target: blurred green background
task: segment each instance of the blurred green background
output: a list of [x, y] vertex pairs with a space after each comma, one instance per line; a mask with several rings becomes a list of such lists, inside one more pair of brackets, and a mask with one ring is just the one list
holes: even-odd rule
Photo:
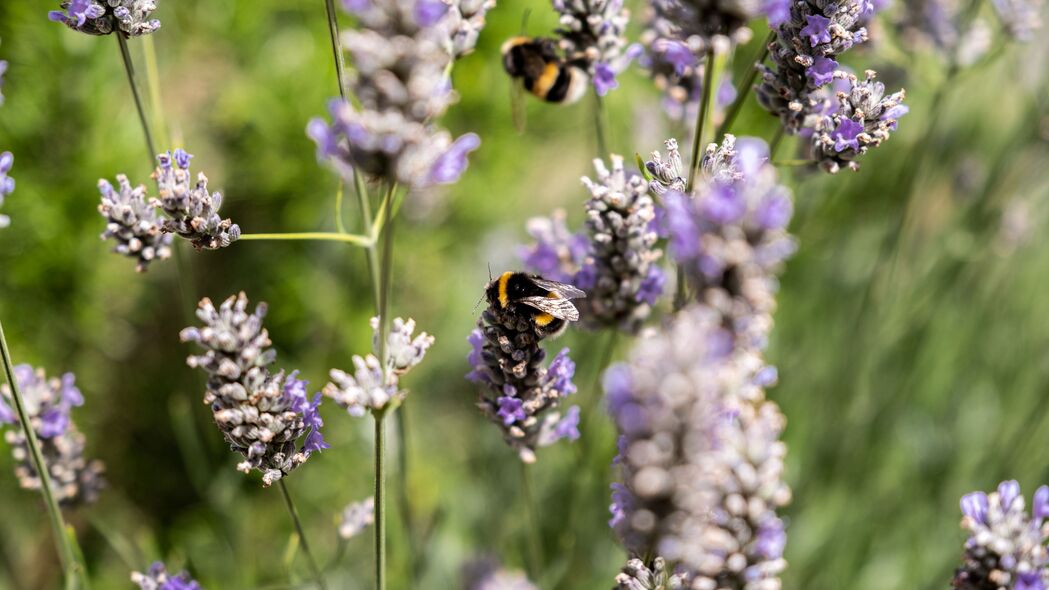
[[[945, 588], [960, 554], [959, 496], [1017, 477], [1028, 495], [1049, 479], [1049, 255], [1043, 234], [1049, 217], [1049, 42], [1004, 46], [998, 34], [992, 62], [951, 74], [937, 55], [896, 45], [892, 12], [874, 27], [872, 42], [845, 59], [856, 71], [874, 67], [890, 88], [906, 85], [911, 111], [890, 141], [864, 158], [862, 171], [832, 177], [793, 166], [780, 169], [795, 190], [800, 253], [786, 266], [769, 358], [780, 368], [781, 384], [768, 393], [788, 415], [788, 478], [796, 496], [790, 508], [785, 589]], [[10, 61], [0, 113], [0, 148], [14, 152], [17, 189], [3, 207], [13, 226], [0, 232], [0, 311], [15, 360], [75, 374], [88, 402], [73, 415], [88, 438], [89, 453], [106, 461], [110, 486], [96, 506], [67, 513], [77, 528], [97, 588], [129, 588], [128, 573], [158, 558], [189, 569], [206, 588], [283, 587], [306, 576], [279, 493], [238, 472], [201, 399], [203, 378], [186, 367], [177, 334], [199, 296], [221, 299], [240, 290], [271, 306], [267, 322], [282, 368], [299, 368], [315, 389], [369, 347], [370, 285], [363, 252], [340, 243], [243, 241], [221, 252], [195, 253], [181, 242], [182, 273], [173, 258], [140, 275], [102, 241], [96, 181], [123, 172], [146, 184], [150, 169], [115, 37], [89, 38], [46, 20], [47, 2], [2, 2], [0, 8], [0, 58]], [[477, 391], [465, 381], [467, 342], [488, 271], [515, 267], [526, 219], [563, 206], [577, 228], [587, 194], [578, 181], [596, 154], [589, 102], [554, 108], [530, 99], [527, 133], [516, 133], [498, 51], [502, 40], [520, 31], [523, 9], [531, 6], [528, 33], [547, 35], [557, 22], [546, 1], [504, 2], [491, 12], [477, 51], [457, 64], [452, 77], [461, 98], [443, 120], [454, 133], [476, 131], [483, 141], [462, 181], [440, 199], [408, 203], [397, 225], [393, 309], [438, 337], [435, 348], [408, 380], [408, 495], [416, 528], [431, 530], [413, 583], [400, 507], [390, 498], [390, 588], [455, 588], [462, 563], [485, 552], [523, 569], [526, 512], [518, 460], [473, 405]], [[227, 197], [223, 210], [247, 232], [334, 230], [335, 175], [318, 165], [304, 126], [337, 91], [322, 1], [258, 0], [160, 2], [161, 29], [155, 36], [163, 108], [150, 116]], [[589, 446], [562, 444], [542, 451], [535, 472], [547, 569], [542, 588], [608, 588], [624, 557], [606, 526], [613, 432], [602, 414], [588, 421]], [[331, 447], [288, 478], [315, 550], [326, 563], [337, 555], [335, 517], [345, 504], [371, 494], [371, 424], [326, 403], [322, 408]], [[59, 588], [56, 559], [40, 497], [18, 488], [6, 449], [0, 464], [0, 589]], [[614, 152], [647, 154], [680, 129], [668, 123], [645, 73], [634, 68], [606, 100]], [[335, 588], [368, 588], [372, 583], [371, 530], [350, 542], [327, 576]], [[559, 343], [573, 347], [582, 399], [591, 398], [604, 335], [568, 334]], [[777, 125], [751, 100], [733, 131], [770, 139]], [[739, 50], [734, 66], [738, 81], [765, 34], [756, 22], [756, 40]], [[144, 80], [142, 40], [130, 47]], [[357, 228], [356, 209], [348, 199], [346, 223]]]

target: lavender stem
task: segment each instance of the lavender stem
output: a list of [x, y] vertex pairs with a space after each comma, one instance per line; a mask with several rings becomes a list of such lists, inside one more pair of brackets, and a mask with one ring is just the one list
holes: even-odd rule
[[713, 90], [715, 86], [714, 74], [715, 51], [711, 49], [706, 52], [703, 85], [703, 93], [697, 116], [693, 139], [689, 172], [687, 183], [686, 192], [690, 194], [694, 186], [695, 176], [700, 167], [700, 153], [703, 142], [704, 131], [708, 121], [709, 115], [712, 111]]
[[375, 586], [377, 590], [385, 590], [386, 548], [386, 533], [385, 526], [386, 522], [385, 461], [385, 410], [374, 412], [375, 426], [375, 490], [374, 494], [375, 508], [375, 530], [374, 534], [376, 561]]
[[773, 30], [769, 34], [758, 57], [752, 64], [742, 82], [738, 95], [727, 112], [724, 120], [716, 132], [716, 141], [721, 142], [726, 134], [730, 131], [735, 120], [741, 111], [744, 103], [752, 90], [758, 71], [758, 66], [764, 63], [770, 52], [770, 46], [776, 39], [777, 32]]
[[124, 67], [125, 69], [145, 138], [146, 145], [148, 152], [148, 160], [152, 169], [154, 159], [157, 154], [148, 122], [137, 85], [132, 59], [124, 35], [118, 32], [115, 36], [118, 40]]
[[346, 93], [345, 76], [345, 67], [338, 26], [337, 15], [335, 11], [334, 0], [325, 0], [326, 12], [336, 72], [340, 95], [344, 101], [347, 99]]
[[296, 509], [283, 477], [278, 482], [287, 508], [292, 519], [304, 554], [306, 558], [317, 585], [322, 590], [326, 590], [327, 587], [322, 574], [309, 548], [306, 536]]
[[603, 159], [607, 157], [609, 153], [607, 145], [605, 123], [603, 100], [601, 96], [595, 91], [593, 94], [594, 98], [594, 107], [593, 111], [598, 153], [598, 156]]
[[348, 234], [336, 232], [294, 232], [292, 233], [247, 233], [240, 236], [237, 240], [288, 240], [321, 241], [339, 241], [362, 247], [369, 248], [373, 247], [373, 242], [369, 237], [355, 234]]
[[534, 494], [530, 468], [528, 464], [523, 461], [519, 461], [521, 467], [522, 489], [529, 522], [528, 526], [529, 564], [529, 574], [531, 579], [535, 580], [539, 579], [542, 573], [542, 556], [541, 523]]

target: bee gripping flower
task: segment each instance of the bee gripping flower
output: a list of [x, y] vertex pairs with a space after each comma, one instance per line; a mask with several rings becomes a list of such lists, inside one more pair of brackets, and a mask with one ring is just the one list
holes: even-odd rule
[[117, 188], [106, 180], [100, 179], [98, 184], [101, 200], [98, 210], [106, 220], [106, 229], [101, 235], [102, 240], [112, 240], [116, 243], [112, 251], [136, 260], [136, 271], [145, 272], [152, 260], [162, 260], [170, 257], [172, 236], [162, 231], [161, 220], [155, 208], [146, 200], [146, 189], [144, 185], [132, 187], [127, 177], [121, 174], [117, 176]]
[[183, 571], [175, 575], [168, 574], [165, 565], [161, 562], [154, 562], [145, 573], [135, 572], [131, 573], [131, 581], [139, 586], [140, 590], [203, 590], [202, 586], [190, 577], [187, 571]]
[[73, 30], [92, 35], [106, 35], [116, 32], [127, 37], [141, 36], [152, 33], [160, 28], [160, 20], [151, 18], [152, 12], [156, 10], [156, 0], [65, 0], [59, 3], [62, 10], [53, 10], [48, 13], [48, 17], [51, 21], [63, 23]]

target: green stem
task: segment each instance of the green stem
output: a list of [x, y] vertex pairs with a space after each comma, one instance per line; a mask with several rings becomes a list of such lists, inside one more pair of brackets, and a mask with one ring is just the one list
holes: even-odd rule
[[599, 358], [598, 363], [595, 369], [592, 385], [589, 391], [589, 396], [584, 403], [583, 413], [586, 420], [589, 420], [597, 410], [601, 399], [601, 377], [610, 362], [615, 350], [619, 334], [617, 330], [613, 329], [609, 329], [609, 336]]
[[598, 157], [604, 160], [609, 154], [607, 145], [604, 110], [603, 99], [596, 91], [593, 92], [594, 100], [594, 106], [593, 111], [598, 153]]
[[327, 588], [324, 578], [310, 549], [299, 516], [284, 479], [278, 480], [279, 486], [287, 508], [292, 519], [304, 554], [306, 558], [317, 586], [323, 590]]
[[715, 51], [711, 49], [706, 52], [703, 85], [703, 93], [697, 116], [693, 139], [689, 172], [686, 192], [691, 193], [694, 183], [696, 174], [700, 167], [700, 154], [704, 138], [704, 134], [712, 108], [712, 104], [716, 84], [715, 75]]
[[72, 546], [76, 539], [67, 533], [67, 527], [52, 488], [51, 477], [43, 457], [39, 440], [32, 425], [18, 384], [13, 371], [14, 367], [3, 331], [2, 323], [0, 323], [0, 354], [4, 368], [5, 376], [10, 387], [12, 400], [21, 426], [23, 430], [33, 466], [41, 481], [40, 485], [61, 564], [68, 586], [74, 579], [78, 581], [81, 589], [86, 590], [89, 586], [84, 565], [76, 559], [79, 552]]
[[348, 234], [347, 230], [343, 221], [342, 206], [344, 194], [344, 183], [342, 179], [340, 179], [337, 188], [335, 200], [335, 222], [338, 233], [343, 234]]
[[148, 160], [152, 169], [154, 159], [157, 154], [150, 129], [136, 81], [132, 59], [128, 47], [127, 42], [122, 33], [118, 32], [115, 36], [118, 40], [123, 62], [138, 114], [145, 138], [146, 145], [148, 152]]
[[716, 141], [720, 143], [731, 128], [741, 111], [744, 104], [752, 89], [758, 73], [758, 66], [764, 63], [770, 52], [771, 44], [775, 42], [777, 33], [774, 29], [769, 34], [758, 57], [754, 61], [743, 80], [739, 93], [727, 112], [725, 118], [716, 132]]
[[332, 48], [340, 96], [346, 101], [345, 68], [337, 19], [337, 15], [334, 4], [334, 0], [325, 0], [328, 25]]
[[149, 90], [150, 100], [152, 110], [158, 130], [158, 135], [162, 146], [170, 146], [166, 125], [159, 81], [159, 70], [154, 41], [152, 35], [144, 35], [142, 39], [143, 49], [145, 56], [147, 86]]
[[375, 586], [376, 590], [385, 590], [386, 550], [386, 543], [385, 468], [385, 409], [374, 412], [375, 426], [375, 490], [374, 494], [375, 506], [375, 528], [374, 532], [375, 548]]
[[785, 133], [784, 127], [781, 124], [777, 129], [769, 145], [769, 157], [770, 161], [774, 159], [780, 145], [784, 137]]
[[[379, 298], [379, 355], [384, 371], [386, 370], [387, 360], [387, 346], [386, 339], [389, 328], [388, 310], [391, 286], [394, 223], [390, 216], [395, 192], [397, 187], [396, 183], [391, 183], [383, 202], [383, 208], [380, 215], [385, 222], [382, 232], [383, 246], [381, 257]], [[377, 218], [376, 225], [381, 221]]]
[[541, 525], [531, 479], [531, 472], [527, 463], [521, 461], [522, 491], [526, 507], [529, 522], [527, 526], [528, 532], [529, 558], [529, 573], [532, 580], [538, 580], [542, 573], [542, 554]]
[[358, 246], [368, 248], [372, 247], [372, 240], [365, 236], [354, 234], [346, 234], [335, 232], [300, 232], [296, 233], [256, 233], [242, 234], [239, 239], [248, 241], [257, 240], [288, 240], [311, 241], [337, 241], [349, 243]]

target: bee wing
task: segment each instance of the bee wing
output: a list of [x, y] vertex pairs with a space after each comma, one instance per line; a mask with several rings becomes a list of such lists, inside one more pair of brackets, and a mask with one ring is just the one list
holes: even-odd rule
[[578, 309], [567, 299], [535, 296], [520, 299], [519, 302], [551, 315], [556, 318], [569, 321], [577, 321], [579, 317]]
[[549, 291], [556, 292], [566, 299], [586, 298], [585, 292], [571, 285], [535, 277], [531, 279], [535, 284]]
[[524, 134], [526, 129], [527, 119], [527, 106], [524, 100], [524, 88], [522, 84], [516, 80], [511, 80], [511, 110], [514, 127], [519, 134]]

